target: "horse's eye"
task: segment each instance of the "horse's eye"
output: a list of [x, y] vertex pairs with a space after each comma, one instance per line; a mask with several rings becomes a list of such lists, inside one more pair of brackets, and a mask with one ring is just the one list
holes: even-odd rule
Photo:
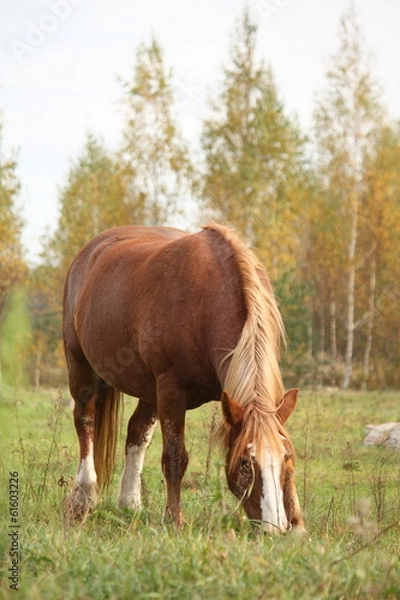
[[240, 469], [246, 469], [250, 468], [250, 461], [248, 459], [242, 458], [240, 460]]
[[239, 466], [240, 470], [246, 474], [250, 474], [252, 471], [253, 466], [252, 463], [252, 459], [250, 458], [242, 458], [241, 457]]

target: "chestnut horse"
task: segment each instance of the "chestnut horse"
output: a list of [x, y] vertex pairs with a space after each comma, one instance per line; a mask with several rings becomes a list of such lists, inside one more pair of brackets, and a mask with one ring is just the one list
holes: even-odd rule
[[163, 443], [162, 468], [166, 483], [166, 515], [180, 527], [183, 521], [180, 505], [180, 485], [189, 460], [184, 440], [185, 412], [212, 400], [221, 400], [223, 418], [217, 434], [227, 454], [226, 472], [229, 488], [241, 501], [249, 519], [259, 521], [266, 531], [273, 533], [296, 527], [305, 530], [293, 476], [294, 451], [284, 424], [296, 404], [298, 390], [284, 391], [278, 361], [280, 340], [283, 334], [282, 320], [267, 276], [253, 254], [232, 230], [213, 224], [192, 235], [173, 228], [128, 226], [111, 229], [96, 236], [78, 253], [69, 270], [65, 284], [63, 334], [70, 390], [75, 402], [74, 420], [80, 446], [80, 459], [75, 484], [68, 500], [68, 510], [73, 521], [84, 520], [96, 503], [99, 490], [110, 482], [114, 463], [120, 392], [138, 397], [138, 406], [129, 421], [125, 448], [126, 458], [119, 499], [120, 507], [141, 507], [141, 475], [145, 454], [159, 419]]

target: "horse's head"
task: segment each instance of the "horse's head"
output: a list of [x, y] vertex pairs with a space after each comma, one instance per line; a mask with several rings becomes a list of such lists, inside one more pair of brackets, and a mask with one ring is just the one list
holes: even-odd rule
[[250, 520], [262, 523], [263, 529], [272, 534], [279, 533], [296, 526], [303, 532], [304, 526], [293, 478], [293, 447], [285, 430], [282, 426], [294, 409], [297, 401], [298, 389], [287, 391], [275, 414], [269, 418], [270, 436], [266, 427], [258, 428], [252, 422], [254, 418], [246, 415], [246, 411], [224, 392], [222, 399], [223, 413], [228, 431], [227, 442], [227, 479], [229, 487], [235, 496], [241, 500], [247, 515]]

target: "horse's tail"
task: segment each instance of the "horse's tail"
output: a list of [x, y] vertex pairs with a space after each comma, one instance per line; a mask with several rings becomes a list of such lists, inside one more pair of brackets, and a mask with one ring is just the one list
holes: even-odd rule
[[98, 484], [100, 490], [108, 487], [112, 477], [114, 468], [118, 429], [119, 417], [120, 399], [121, 395], [119, 391], [105, 383], [103, 380], [99, 379], [97, 384], [95, 410], [94, 453], [94, 461]]

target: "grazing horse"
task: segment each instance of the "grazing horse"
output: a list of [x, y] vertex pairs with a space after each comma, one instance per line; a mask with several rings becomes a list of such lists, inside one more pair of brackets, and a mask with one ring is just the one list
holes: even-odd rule
[[67, 503], [71, 521], [84, 520], [96, 503], [99, 490], [109, 483], [114, 463], [120, 392], [138, 397], [138, 406], [129, 421], [125, 448], [126, 460], [120, 488], [119, 506], [137, 508], [141, 506], [141, 475], [145, 453], [151, 441], [157, 421], [161, 424], [163, 446], [161, 463], [166, 485], [166, 516], [181, 527], [180, 487], [188, 462], [184, 438], [185, 412], [212, 400], [221, 400], [223, 419], [216, 435], [227, 453], [226, 472], [229, 488], [241, 501], [249, 519], [261, 522], [264, 530], [273, 533], [296, 527], [304, 532], [304, 525], [294, 481], [293, 469], [294, 451], [284, 424], [296, 404], [298, 390], [284, 391], [278, 361], [280, 340], [283, 334], [281, 317], [266, 273], [253, 254], [232, 230], [212, 224], [193, 234], [166, 227], [127, 226], [110, 229], [96, 236], [78, 253], [69, 270], [65, 284], [63, 334], [70, 390], [75, 402], [74, 420], [80, 446], [80, 460], [75, 483]]

